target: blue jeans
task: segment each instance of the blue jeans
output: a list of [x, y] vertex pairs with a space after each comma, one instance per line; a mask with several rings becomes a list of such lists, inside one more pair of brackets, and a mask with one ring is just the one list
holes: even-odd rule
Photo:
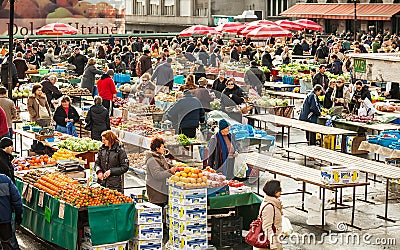
[[11, 224], [12, 228], [12, 234], [11, 245], [13, 249], [14, 250], [18, 250], [20, 249], [19, 246], [16, 236], [15, 231], [15, 214], [13, 213]]
[[63, 133], [65, 133], [66, 134], [67, 132], [67, 128], [59, 125], [56, 126], [56, 131]]

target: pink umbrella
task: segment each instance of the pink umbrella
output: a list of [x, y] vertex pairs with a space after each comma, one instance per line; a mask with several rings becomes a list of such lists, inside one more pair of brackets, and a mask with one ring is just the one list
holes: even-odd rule
[[52, 23], [44, 26], [37, 30], [36, 33], [38, 35], [60, 35], [69, 34], [69, 35], [78, 33], [78, 29], [75, 28], [67, 24], [61, 23]]
[[293, 22], [288, 20], [281, 20], [274, 22], [281, 27], [288, 30], [303, 30], [304, 28], [304, 26], [298, 23]]
[[239, 34], [244, 35], [246, 35], [253, 30], [260, 27], [265, 26], [275, 26], [280, 27], [276, 24], [274, 23], [272, 24], [267, 24], [251, 25], [247, 25], [247, 27], [239, 32]]
[[279, 26], [273, 25], [264, 25], [262, 26], [257, 28], [251, 31], [247, 34], [247, 37], [256, 38], [262, 38], [279, 37], [292, 36], [292, 33], [289, 31]]
[[298, 20], [294, 21], [294, 22], [303, 26], [304, 26], [305, 29], [312, 30], [322, 31], [322, 26], [321, 26], [315, 22], [307, 19], [302, 19]]
[[256, 25], [256, 26], [268, 24], [271, 25], [277, 25], [277, 24], [271, 21], [265, 20], [256, 20], [258, 21], [253, 21], [246, 24], [248, 26], [252, 26]]
[[239, 22], [229, 22], [227, 23], [221, 24], [216, 27], [215, 30], [219, 32], [233, 33], [237, 33], [242, 30], [247, 26]]
[[179, 35], [181, 37], [186, 37], [194, 35], [198, 35], [215, 34], [219, 34], [219, 32], [215, 30], [215, 28], [202, 25], [196, 25], [189, 27], [180, 32]]

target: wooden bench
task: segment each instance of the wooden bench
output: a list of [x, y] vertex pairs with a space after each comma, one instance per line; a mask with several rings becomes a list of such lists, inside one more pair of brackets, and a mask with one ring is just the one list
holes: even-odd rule
[[[375, 176], [380, 176], [386, 179], [386, 186], [385, 209], [385, 215], [383, 216], [378, 215], [377, 217], [388, 221], [395, 222], [395, 220], [389, 219], [387, 215], [388, 215], [389, 187], [389, 179], [400, 179], [400, 168], [382, 163], [347, 154], [332, 150], [320, 147], [314, 146], [303, 146], [305, 147], [285, 148], [285, 150], [289, 157], [289, 153], [295, 153], [304, 156], [304, 163], [306, 166], [307, 157], [314, 158], [328, 163], [332, 165], [336, 165], [347, 166], [358, 169], [361, 172], [365, 173], [366, 177], [365, 181], [372, 180], [376, 181], [376, 178], [372, 179], [369, 179], [369, 174], [373, 174]], [[368, 189], [365, 185], [364, 201], [370, 203], [367, 199]]]
[[[311, 184], [319, 187], [322, 192], [322, 221], [321, 225], [324, 226], [325, 222], [325, 210], [335, 210], [341, 208], [347, 208], [351, 207], [338, 202], [337, 197], [337, 189], [352, 187], [353, 191], [352, 217], [349, 226], [357, 228], [354, 224], [355, 202], [356, 187], [369, 185], [369, 183], [367, 182], [351, 184], [331, 185], [322, 182], [320, 171], [315, 169], [271, 157], [263, 154], [255, 153], [246, 153], [245, 156], [247, 165], [260, 171], [272, 173], [274, 176], [279, 175], [293, 179], [302, 182], [302, 189], [300, 193], [302, 194], [302, 206], [300, 210], [305, 211], [304, 207], [304, 203], [306, 191], [306, 184]], [[325, 189], [331, 190], [335, 192], [335, 199], [334, 208], [325, 208]], [[258, 192], [259, 194], [260, 179], [258, 175]], [[295, 194], [293, 193], [285, 193], [288, 194]], [[339, 204], [342, 207], [338, 207]]]

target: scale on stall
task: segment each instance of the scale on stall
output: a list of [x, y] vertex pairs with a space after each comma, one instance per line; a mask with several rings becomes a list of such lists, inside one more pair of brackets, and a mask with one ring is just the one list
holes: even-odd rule
[[86, 175], [84, 171], [85, 167], [82, 165], [86, 164], [86, 161], [83, 161], [78, 159], [76, 160], [60, 160], [57, 162], [57, 166], [58, 170], [70, 177], [76, 179], [80, 182], [85, 183], [86, 181]]

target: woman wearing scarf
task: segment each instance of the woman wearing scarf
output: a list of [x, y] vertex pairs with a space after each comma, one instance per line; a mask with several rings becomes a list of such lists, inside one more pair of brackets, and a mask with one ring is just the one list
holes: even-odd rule
[[232, 140], [232, 136], [230, 133], [230, 125], [225, 119], [219, 120], [219, 132], [213, 135], [210, 140], [209, 145], [208, 165], [212, 168], [216, 170], [226, 176], [228, 180], [233, 179], [234, 177], [234, 161], [238, 154], [234, 140]]

